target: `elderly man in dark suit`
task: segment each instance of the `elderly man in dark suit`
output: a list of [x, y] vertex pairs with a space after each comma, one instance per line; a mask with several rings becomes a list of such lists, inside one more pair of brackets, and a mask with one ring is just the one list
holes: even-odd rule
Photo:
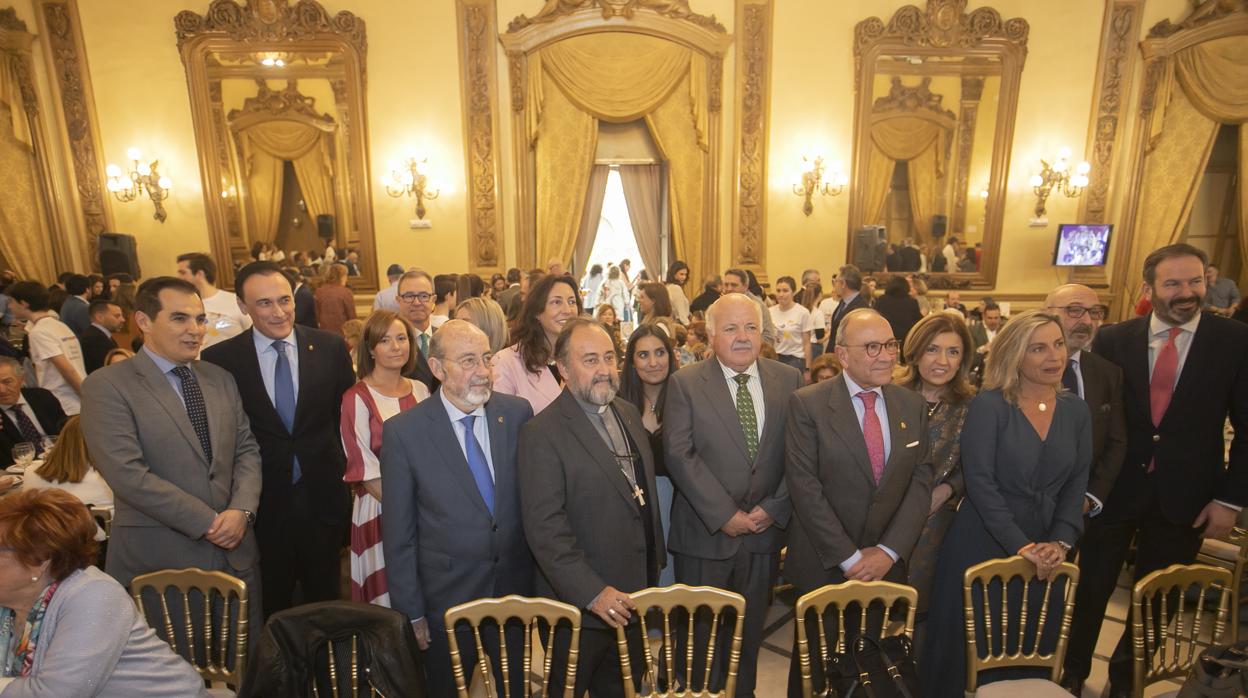
[[[430, 346], [430, 368], [442, 383], [433, 397], [385, 422], [381, 454], [382, 479], [385, 489], [385, 511], [381, 524], [391, 606], [410, 617], [423, 654], [430, 695], [449, 696], [455, 693], [444, 615], [448, 608], [477, 599], [516, 594], [530, 596], [534, 593], [534, 567], [521, 520], [516, 461], [520, 429], [533, 415], [527, 400], [493, 392], [488, 337], [478, 328], [462, 320], [450, 320], [434, 336]], [[509, 652], [512, 687], [521, 685], [523, 634]], [[464, 667], [476, 662], [476, 646], [466, 628], [460, 628], [459, 647]], [[497, 629], [483, 634], [499, 682], [503, 680], [497, 653]]]
[[[1122, 368], [1127, 435], [1126, 456], [1101, 513], [1089, 521], [1081, 543], [1081, 568], [1064, 681], [1070, 688], [1081, 688], [1091, 668], [1091, 659], [1107, 605], [1133, 539], [1137, 548], [1133, 573], [1134, 580], [1175, 563], [1191, 564], [1204, 539], [1228, 535], [1248, 497], [1248, 325], [1200, 311], [1205, 292], [1207, 259], [1203, 251], [1183, 243], [1154, 250], [1144, 261], [1143, 278], [1153, 302], [1153, 312], [1100, 330], [1092, 350]], [[1133, 677], [1129, 630], [1124, 632], [1109, 661], [1110, 696], [1129, 696]], [[1227, 461], [1223, 430], [1228, 417], [1235, 434]]]
[[[261, 457], [233, 377], [218, 366], [196, 360], [206, 333], [207, 316], [195, 285], [174, 277], [156, 277], [143, 282], [135, 297], [135, 321], [143, 333], [144, 345], [134, 358], [102, 368], [89, 376], [83, 384], [82, 429], [95, 466], [116, 494], [116, 508], [107, 554], [106, 571], [126, 587], [140, 573], [191, 567], [222, 571], [242, 579], [253, 599], [260, 597], [257, 544], [252, 529], [261, 489]], [[260, 604], [251, 605], [251, 627], [260, 627]]]
[[[583, 316], [567, 322], [555, 343], [556, 360], [567, 385], [559, 397], [523, 427], [520, 438], [520, 490], [524, 529], [541, 573], [537, 586], [539, 595], [555, 598], [590, 612], [583, 615], [575, 691], [578, 697], [591, 690], [595, 698], [624, 696], [615, 628], [628, 625], [630, 640], [639, 643], [629, 653], [634, 660], [640, 659], [640, 637], [629, 593], [655, 585], [666, 557], [657, 507], [653, 454], [637, 407], [616, 396], [619, 384], [613, 341], [601, 324]], [[557, 659], [561, 663], [567, 648], [567, 639], [556, 639]], [[547, 695], [561, 695], [562, 686], [552, 686]], [[561, 665], [552, 670], [552, 677], [563, 678]]]
[[758, 305], [749, 297], [733, 292], [718, 299], [707, 311], [707, 329], [714, 356], [674, 373], [669, 380], [663, 432], [666, 464], [677, 491], [672, 511], [668, 546], [673, 553], [677, 583], [720, 587], [742, 594], [746, 600], [743, 641], [736, 695], [753, 695], [769, 593], [792, 508], [784, 481], [784, 437], [787, 399], [802, 383], [801, 372], [780, 362], [759, 358], [762, 340], [762, 319]]
[[15, 358], [0, 356], [0, 469], [13, 465], [12, 449], [16, 444], [26, 442], [33, 444], [38, 452], [41, 447], [41, 440], [46, 436], [54, 436], [58, 434], [66, 417], [56, 397], [51, 392], [37, 387], [23, 388], [25, 374], [22, 364]]
[[[924, 460], [928, 451], [927, 407], [920, 394], [891, 384], [899, 346], [887, 320], [871, 309], [852, 310], [842, 323], [834, 340], [837, 357], [845, 369], [840, 377], [798, 390], [790, 400], [786, 437], [786, 479], [794, 511], [784, 572], [801, 593], [849, 580], [906, 582], [905, 559], [910, 555], [930, 511], [931, 465]], [[799, 662], [795, 644], [790, 667], [789, 695], [801, 695]], [[810, 632], [812, 657], [818, 655], [818, 632]], [[816, 661], [816, 682], [822, 673]]]
[[349, 352], [342, 337], [294, 324], [295, 306], [291, 286], [276, 262], [260, 261], [245, 265], [235, 277], [235, 291], [240, 306], [252, 320], [252, 328], [204, 350], [203, 359], [228, 371], [236, 380], [251, 427], [259, 446], [263, 467], [263, 488], [257, 515], [256, 532], [260, 546], [264, 617], [293, 606], [297, 586], [304, 602], [335, 600], [339, 597], [340, 549], [350, 518], [350, 496], [343, 479], [345, 460], [339, 429], [342, 394], [355, 383]]

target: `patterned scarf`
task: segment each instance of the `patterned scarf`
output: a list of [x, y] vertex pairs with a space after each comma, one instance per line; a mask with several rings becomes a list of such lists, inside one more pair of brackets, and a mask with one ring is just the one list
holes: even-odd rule
[[12, 609], [0, 608], [0, 648], [3, 652], [3, 664], [0, 668], [0, 677], [29, 676], [47, 608], [60, 582], [54, 582], [43, 591], [37, 603], [32, 607], [20, 632], [17, 631], [15, 613]]

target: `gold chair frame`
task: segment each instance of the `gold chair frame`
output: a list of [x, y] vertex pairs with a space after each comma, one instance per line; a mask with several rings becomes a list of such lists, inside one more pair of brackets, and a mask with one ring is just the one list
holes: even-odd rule
[[[359, 669], [358, 634], [353, 633], [350, 638], [351, 648], [349, 669], [350, 674], [351, 698], [357, 698], [360, 673]], [[326, 643], [327, 651], [327, 664], [329, 683], [332, 698], [340, 698], [341, 694], [339, 686], [336, 656], [334, 648], [334, 641]], [[373, 686], [366, 669], [364, 673], [366, 678], [369, 698], [385, 698], [385, 696]], [[320, 698], [317, 682], [317, 676], [313, 675], [310, 684], [312, 698]]]
[[[1223, 568], [1206, 565], [1176, 565], [1148, 574], [1134, 585], [1131, 602], [1133, 666], [1133, 697], [1142, 698], [1146, 686], [1157, 681], [1186, 676], [1199, 657], [1200, 649], [1224, 642], [1230, 595], [1232, 572]], [[1208, 592], [1221, 591], [1212, 631], [1208, 640], [1201, 639], [1203, 619], [1209, 613], [1204, 607]], [[1187, 591], [1194, 586], [1201, 590], [1191, 617], [1191, 625], [1186, 627]], [[1182, 604], [1171, 613], [1169, 607], [1172, 593], [1178, 593]], [[1165, 621], [1159, 636], [1145, 630], [1156, 626], [1155, 620]], [[1174, 652], [1168, 657], [1167, 647]], [[1154, 603], [1159, 610], [1154, 613]]]
[[1216, 540], [1237, 547], [1234, 559], [1225, 558], [1206, 552], [1203, 546], [1197, 557], [1198, 563], [1229, 569], [1232, 573], [1230, 617], [1230, 643], [1237, 644], [1240, 638], [1241, 607], [1245, 601], [1241, 592], [1245, 570], [1248, 566], [1248, 530], [1237, 526], [1225, 537]]
[[[131, 582], [132, 596], [141, 614], [148, 616], [141, 596], [145, 589], [151, 589], [159, 596], [161, 613], [160, 623], [173, 650], [193, 665], [205, 681], [220, 681], [237, 692], [245, 675], [249, 635], [248, 607], [249, 603], [247, 586], [243, 581], [224, 572], [203, 570], [199, 567], [173, 570], [164, 570], [137, 576]], [[203, 614], [202, 645], [197, 643], [193, 627], [189, 594], [193, 590], [203, 595]], [[169, 608], [168, 591], [174, 588], [182, 597], [182, 617], [176, 628]], [[222, 623], [215, 628], [213, 609], [214, 592], [222, 598]], [[234, 630], [234, 670], [229, 669], [230, 629]], [[229, 623], [231, 599], [237, 599], [237, 615]], [[179, 653], [177, 628], [186, 644], [187, 654]], [[197, 660], [197, 649], [202, 649], [206, 664], [201, 666]], [[149, 625], [156, 627], [151, 618], [147, 618]]]
[[[918, 594], [915, 588], [897, 583], [882, 581], [865, 582], [852, 580], [838, 585], [828, 585], [804, 595], [798, 599], [795, 610], [795, 618], [803, 698], [830, 697], [830, 687], [826, 685], [820, 694], [814, 692], [809, 640], [805, 620], [809, 612], [814, 611], [820, 640], [820, 660], [825, 667], [829, 664], [830, 658], [825, 621], [824, 616], [829, 607], [837, 608], [837, 641], [833, 652], [844, 652], [846, 639], [845, 624], [846, 607], [852, 604], [859, 604], [859, 628], [866, 628], [869, 608], [879, 602], [885, 610], [880, 629], [880, 637], [903, 635], [913, 639]], [[906, 604], [906, 618], [903, 625], [891, 624], [888, 617], [900, 602]]]
[[[581, 624], [581, 614], [578, 609], [568, 604], [548, 599], [510, 595], [500, 598], [481, 599], [456, 606], [447, 610], [444, 617], [454, 677], [459, 698], [469, 698], [467, 675], [464, 668], [455, 629], [460, 622], [470, 623], [477, 654], [474, 671], [481, 673], [485, 692], [488, 697], [525, 698], [534, 695], [548, 696], [553, 653], [555, 631], [560, 622], [567, 622], [572, 628], [567, 660], [564, 697], [572, 698], [575, 686]], [[524, 622], [524, 638], [523, 665], [525, 681], [522, 693], [514, 693], [505, 678], [509, 676], [509, 660], [504, 632], [507, 622], [515, 618]], [[504, 683], [501, 692], [496, 685], [489, 658], [483, 646], [480, 625], [487, 620], [493, 620], [497, 624], [499, 636], [499, 656]], [[548, 626], [541, 670], [541, 694], [533, 694], [531, 675], [534, 649], [532, 639], [535, 628], [540, 633], [539, 621], [545, 622]]]
[[[651, 688], [649, 692], [639, 694], [634, 685], [631, 659], [624, 627], [616, 629], [625, 698], [672, 698], [688, 696], [732, 698], [735, 693], [744, 627], [745, 598], [739, 594], [713, 587], [677, 585], [644, 589], [629, 595], [636, 606], [643, 646], [646, 671], [641, 680], [643, 692], [648, 684]], [[675, 689], [674, 678], [683, 674], [675, 671], [676, 636], [671, 619], [672, 611], [683, 608], [687, 613], [683, 676], [690, 677], [694, 668], [694, 613], [703, 608], [710, 609], [712, 616], [701, 685], [704, 690], [694, 693], [687, 686], [680, 690]], [[720, 692], [711, 692], [707, 690], [716, 649], [721, 615], [729, 609], [735, 611], [728, 661], [726, 683]], [[656, 609], [662, 616], [662, 640], [656, 652], [648, 640], [647, 614]], [[669, 682], [668, 690], [660, 691], [657, 684], [662, 668]]]
[[[1073, 613], [1073, 600], [1079, 577], [1079, 567], [1069, 562], [1062, 562], [1052, 579], [1044, 583], [1035, 578], [1036, 565], [1018, 555], [1007, 558], [989, 560], [969, 568], [964, 572], [963, 591], [967, 664], [966, 691], [968, 695], [975, 694], [979, 672], [1006, 667], [1047, 667], [1050, 671], [1050, 681], [1057, 685], [1068, 642]], [[1050, 618], [1049, 610], [1053, 585], [1065, 577], [1066, 582], [1062, 603], [1063, 607], [1058, 641], [1052, 654], [1040, 653], [1040, 640], [1049, 626]], [[1008, 653], [1010, 609], [1008, 584], [1016, 578], [1023, 579], [1022, 606], [1018, 624], [1017, 652]], [[1028, 601], [1033, 583], [1044, 584], [1044, 598], [1035, 627], [1033, 651], [1024, 653], [1027, 636]], [[985, 658], [979, 657], [976, 635], [977, 625], [974, 604], [974, 586], [980, 584], [986, 646]], [[995, 579], [1002, 582], [999, 627], [994, 628], [989, 599], [989, 586]], [[1000, 639], [1000, 654], [992, 651], [995, 639]]]

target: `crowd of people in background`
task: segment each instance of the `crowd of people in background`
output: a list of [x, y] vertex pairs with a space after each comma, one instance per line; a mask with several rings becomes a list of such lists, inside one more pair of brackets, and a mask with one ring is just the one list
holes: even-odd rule
[[[827, 282], [817, 268], [761, 282], [752, 269], [731, 268], [694, 280], [686, 263], [633, 273], [630, 260], [590, 265], [578, 281], [557, 258], [541, 268], [492, 275], [436, 274], [391, 263], [365, 317], [357, 316], [360, 263], [356, 250], [285, 251], [258, 242], [223, 289], [220, 261], [196, 251], [177, 256], [174, 276], [64, 274], [54, 281], [0, 274], [0, 463], [26, 467], [0, 499], [0, 572], [22, 583], [0, 591], [0, 681], [64, 681], [65, 671], [150, 695], [197, 695], [184, 665], [149, 634], [123, 590], [138, 573], [192, 566], [234, 574], [252, 590], [252, 625], [295, 604], [338, 599], [342, 548], [348, 548], [351, 599], [396, 608], [412, 622], [432, 696], [453, 695], [445, 609], [470, 600], [516, 594], [554, 597], [584, 610], [576, 695], [623, 696], [615, 627], [640, 644], [630, 591], [675, 583], [721, 587], [746, 598], [737, 696], [753, 696], [766, 609], [786, 545], [783, 576], [802, 593], [849, 580], [902, 582], [919, 590], [919, 664], [925, 695], [960, 696], [965, 682], [961, 573], [978, 562], [1020, 554], [1047, 580], [1077, 546], [1085, 551], [1063, 684], [1076, 693], [1087, 676], [1104, 611], [1134, 536], [1134, 576], [1194, 558], [1202, 538], [1226, 535], [1248, 498], [1248, 452], [1238, 440], [1248, 429], [1248, 304], [1201, 250], [1180, 243], [1157, 250], [1145, 261], [1139, 317], [1113, 324], [1097, 291], [1074, 283], [1056, 287], [1038, 308], [1015, 312], [986, 296], [964, 302], [958, 288], [932, 293], [927, 272], [978, 269], [979, 251], [952, 238], [940, 249], [907, 241], [883, 249], [885, 273], [842, 265]], [[116, 509], [103, 572], [95, 568], [98, 532], [80, 504]], [[1111, 696], [1131, 690], [1130, 647], [1123, 636], [1110, 659]], [[48, 652], [51, 635], [74, 638], [75, 653], [103, 659], [87, 664]], [[795, 640], [788, 694], [801, 695]], [[1223, 424], [1236, 430], [1229, 463], [1223, 457]], [[29, 532], [45, 519], [57, 534], [39, 541]], [[467, 636], [458, 646], [469, 663], [478, 650]]]

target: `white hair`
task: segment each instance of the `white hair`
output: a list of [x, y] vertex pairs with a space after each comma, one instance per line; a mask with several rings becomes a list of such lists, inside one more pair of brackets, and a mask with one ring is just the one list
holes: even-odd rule
[[715, 320], [717, 313], [717, 307], [722, 303], [735, 297], [748, 301], [757, 316], [757, 321], [760, 326], [763, 324], [762, 308], [758, 303], [748, 296], [742, 293], [730, 293], [723, 295], [710, 305], [706, 312], [705, 319], [706, 326], [708, 334], [715, 334], [717, 330], [717, 326]]

